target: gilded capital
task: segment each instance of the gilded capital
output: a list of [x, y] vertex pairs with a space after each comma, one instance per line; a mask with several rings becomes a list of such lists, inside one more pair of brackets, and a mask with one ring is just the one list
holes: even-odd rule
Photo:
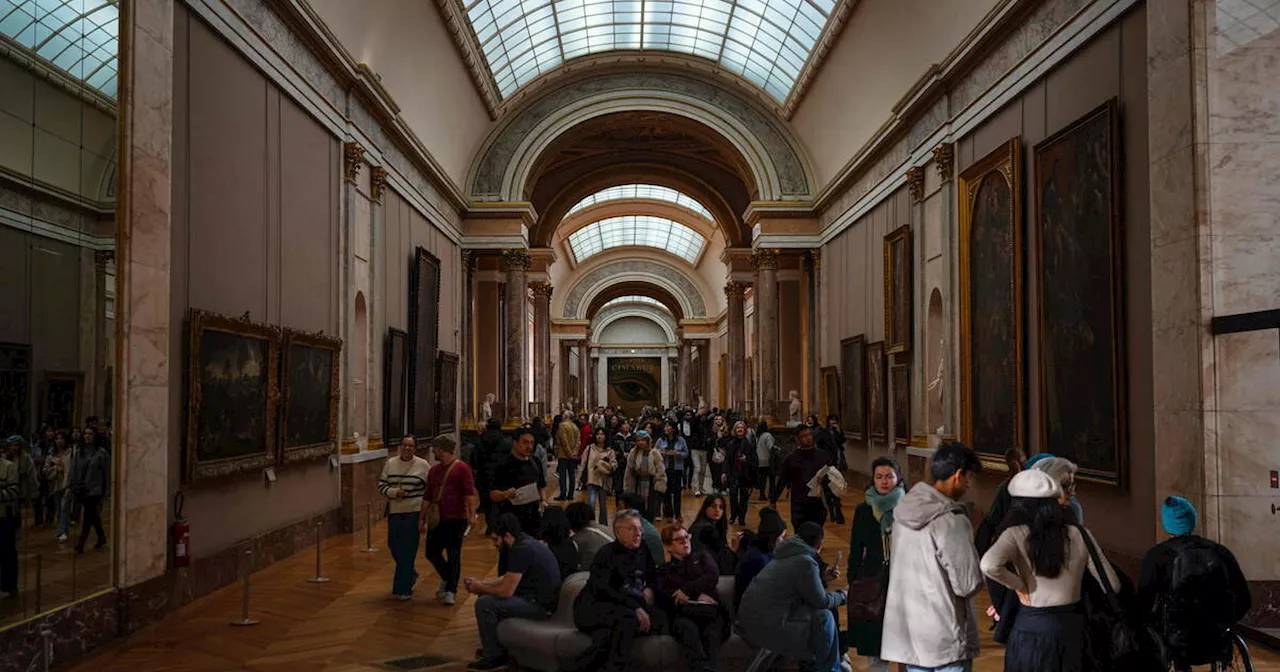
[[953, 145], [944, 143], [933, 149], [933, 158], [937, 168], [939, 176], [944, 183], [953, 177], [954, 163], [954, 149]]
[[749, 283], [738, 281], [729, 281], [724, 287], [724, 291], [727, 298], [732, 299], [736, 298], [740, 299], [744, 297], [746, 289], [750, 286]]
[[463, 269], [468, 273], [472, 273], [476, 270], [478, 257], [473, 250], [465, 249], [461, 251], [461, 260]]
[[763, 270], [768, 269], [773, 270], [777, 269], [777, 249], [761, 248], [752, 253], [750, 260], [753, 267], [757, 270]]
[[115, 250], [96, 250], [94, 253], [94, 258], [96, 265], [104, 267], [115, 261]]
[[515, 270], [524, 271], [530, 267], [531, 259], [526, 249], [519, 248], [502, 250], [501, 259], [501, 266], [504, 271], [511, 271]]
[[907, 181], [911, 197], [913, 201], [918, 201], [922, 200], [924, 193], [925, 174], [922, 167], [916, 166], [908, 169], [907, 174]]
[[380, 166], [373, 166], [371, 172], [371, 193], [374, 201], [381, 203], [388, 176], [388, 171], [384, 168]]
[[822, 252], [820, 248], [816, 248], [809, 251], [809, 258], [812, 268], [816, 271], [821, 269], [822, 265]]
[[365, 151], [358, 143], [351, 141], [344, 143], [344, 180], [348, 182], [354, 183], [358, 176], [362, 164]]
[[550, 298], [553, 291], [553, 287], [549, 282], [543, 281], [534, 281], [529, 283], [529, 285], [533, 293], [536, 298]]

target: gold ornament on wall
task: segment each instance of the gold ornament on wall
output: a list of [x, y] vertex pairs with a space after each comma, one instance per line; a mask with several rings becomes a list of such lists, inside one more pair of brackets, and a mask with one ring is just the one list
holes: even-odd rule
[[940, 179], [944, 182], [948, 181], [952, 178], [954, 169], [954, 146], [950, 144], [942, 144], [934, 148], [933, 153], [933, 159], [937, 168]]
[[501, 258], [502, 269], [505, 271], [518, 270], [527, 270], [531, 263], [531, 258], [526, 249], [517, 248], [511, 249], [503, 250]]
[[752, 253], [750, 260], [753, 267], [757, 270], [772, 269], [776, 270], [778, 262], [777, 259], [777, 249], [762, 248]]
[[744, 296], [746, 289], [751, 285], [749, 283], [738, 281], [729, 281], [724, 287], [724, 291], [727, 298], [741, 298]]
[[911, 197], [913, 201], [921, 201], [924, 195], [925, 177], [923, 167], [916, 166], [908, 169], [906, 176]]
[[553, 287], [549, 282], [541, 281], [536, 281], [529, 283], [529, 285], [535, 297], [544, 297], [548, 298], [552, 295]]
[[375, 202], [381, 203], [387, 182], [388, 175], [388, 171], [384, 168], [380, 166], [373, 166], [371, 170], [371, 193], [372, 197]]
[[344, 180], [348, 182], [354, 183], [357, 179], [362, 164], [365, 151], [360, 145], [354, 142], [344, 142]]

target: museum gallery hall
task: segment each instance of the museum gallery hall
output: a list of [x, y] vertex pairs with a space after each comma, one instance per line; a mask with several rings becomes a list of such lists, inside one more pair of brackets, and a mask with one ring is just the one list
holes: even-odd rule
[[[1137, 585], [1148, 550], [1188, 531], [1231, 550], [1247, 583], [1249, 608], [1236, 626], [1257, 670], [1280, 670], [1280, 460], [1273, 446], [1280, 424], [1280, 0], [0, 0], [0, 670], [485, 670], [495, 645], [511, 669], [557, 672], [591, 639], [572, 611], [587, 576], [565, 568], [538, 617], [484, 632], [483, 592], [529, 564], [525, 532], [558, 554], [556, 524], [567, 517], [582, 551], [581, 501], [603, 516], [592, 528], [612, 539], [634, 490], [655, 564], [667, 525], [694, 526], [718, 500], [733, 562], [779, 517], [788, 539], [821, 507], [827, 590], [846, 591], [860, 516], [881, 513], [873, 461], [891, 457], [906, 493], [936, 485], [935, 452], [961, 445], [976, 455], [957, 508], [979, 530], [1026, 459], [1065, 458], [1057, 491], [1115, 569]], [[634, 669], [683, 669], [685, 650], [669, 632], [635, 645]], [[986, 586], [972, 599], [981, 640], [973, 670], [1004, 670], [1006, 647], [993, 641]], [[719, 670], [744, 671], [767, 649], [728, 625]], [[887, 670], [859, 644], [841, 606], [839, 668]], [[813, 444], [829, 458], [807, 495], [782, 476]], [[722, 571], [719, 605], [734, 619], [734, 570]], [[489, 537], [504, 510], [519, 513], [519, 535]], [[1186, 502], [1191, 528], [1170, 527], [1168, 507]], [[441, 551], [438, 515], [460, 550]], [[759, 493], [738, 487], [759, 467]]]

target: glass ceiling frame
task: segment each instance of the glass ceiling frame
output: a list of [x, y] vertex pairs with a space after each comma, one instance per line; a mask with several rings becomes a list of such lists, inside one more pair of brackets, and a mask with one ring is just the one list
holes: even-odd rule
[[118, 0], [0, 0], [0, 35], [90, 90], [115, 102], [118, 90], [119, 13]]
[[786, 101], [834, 12], [836, 0], [462, 0], [463, 7], [500, 95], [505, 98], [531, 80], [573, 58], [616, 50], [652, 50], [678, 52], [707, 59], [759, 86], [780, 104]]
[[586, 208], [612, 201], [630, 199], [663, 201], [688, 210], [714, 223], [714, 218], [708, 209], [695, 199], [675, 189], [658, 185], [642, 184], [628, 184], [609, 187], [583, 198], [566, 213], [566, 217]]
[[671, 219], [647, 215], [623, 215], [596, 221], [575, 231], [567, 237], [566, 243], [574, 257], [576, 263], [580, 263], [594, 255], [610, 249], [622, 247], [653, 247], [681, 258], [691, 264], [696, 264], [707, 244], [707, 239], [695, 230]]

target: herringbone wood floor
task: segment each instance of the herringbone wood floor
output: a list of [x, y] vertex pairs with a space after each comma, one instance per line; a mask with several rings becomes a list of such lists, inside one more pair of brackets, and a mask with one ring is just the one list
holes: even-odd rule
[[[314, 574], [314, 552], [307, 550], [253, 575], [251, 613], [262, 624], [244, 629], [228, 625], [240, 615], [240, 585], [230, 586], [197, 601], [71, 668], [83, 672], [133, 672], [156, 670], [175, 672], [250, 670], [261, 672], [312, 670], [331, 672], [387, 672], [386, 660], [428, 653], [457, 663], [436, 669], [442, 672], [460, 670], [478, 645], [471, 601], [460, 596], [456, 607], [438, 606], [432, 598], [437, 581], [429, 565], [419, 557], [419, 595], [407, 603], [389, 599], [393, 563], [385, 548], [385, 524], [374, 529], [374, 544], [380, 552], [364, 555], [364, 533], [329, 538], [322, 546], [323, 573], [333, 581], [320, 585], [304, 581]], [[496, 574], [497, 554], [476, 529], [465, 545], [463, 576], [485, 577]], [[983, 627], [983, 654], [974, 668], [980, 672], [1001, 670], [1003, 649], [991, 641], [989, 632]], [[824, 557], [833, 562], [837, 550], [848, 549], [848, 526], [828, 525]], [[1254, 657], [1258, 672], [1280, 672], [1280, 656], [1255, 646]], [[686, 496], [683, 507], [686, 520], [691, 522], [699, 502]], [[747, 522], [754, 529], [760, 504], [755, 503]], [[847, 496], [847, 518], [861, 497]], [[866, 670], [865, 659], [855, 658], [855, 670]], [[979, 610], [987, 608], [985, 591], [979, 599]], [[779, 503], [785, 519], [788, 515], [786, 501]]]

